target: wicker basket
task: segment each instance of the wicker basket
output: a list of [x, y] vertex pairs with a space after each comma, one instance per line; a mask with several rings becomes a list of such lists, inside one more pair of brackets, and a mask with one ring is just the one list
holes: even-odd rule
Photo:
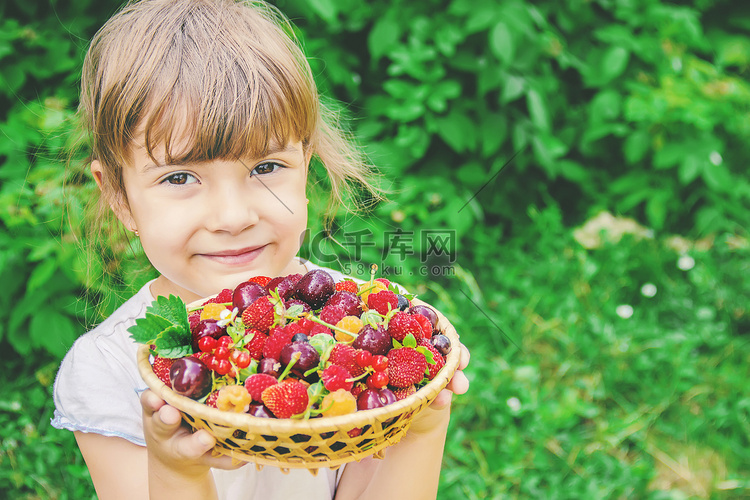
[[458, 337], [455, 330], [445, 317], [438, 312], [438, 329], [450, 339], [453, 348], [446, 358], [446, 364], [434, 379], [411, 396], [382, 408], [359, 411], [346, 415], [305, 420], [263, 418], [221, 411], [175, 393], [155, 375], [150, 364], [148, 346], [142, 344], [138, 351], [138, 364], [140, 373], [147, 385], [163, 399], [183, 413], [183, 418], [194, 430], [205, 429], [217, 438], [215, 453], [229, 456], [236, 460], [254, 463], [258, 466], [271, 465], [286, 471], [293, 468], [305, 468], [315, 474], [319, 468], [337, 468], [346, 463], [360, 460], [371, 455], [382, 459], [384, 449], [398, 442], [406, 432], [415, 416], [430, 404], [451, 379], [459, 364], [460, 352]]

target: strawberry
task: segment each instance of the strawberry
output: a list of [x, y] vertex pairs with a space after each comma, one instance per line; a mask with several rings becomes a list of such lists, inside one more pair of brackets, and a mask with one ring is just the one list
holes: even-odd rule
[[256, 300], [242, 312], [242, 321], [246, 327], [255, 329], [266, 333], [273, 325], [276, 319], [273, 305], [269, 296], [262, 296]]
[[360, 367], [356, 360], [356, 356], [357, 350], [348, 344], [336, 343], [332, 349], [328, 359], [329, 363], [341, 366], [346, 369], [353, 377], [357, 377], [365, 372], [365, 368]]
[[349, 391], [353, 388], [353, 381], [347, 381], [351, 376], [347, 369], [339, 365], [332, 364], [320, 372], [320, 377], [326, 389], [331, 392], [337, 391], [338, 389], [342, 389]]
[[412, 334], [417, 340], [423, 336], [423, 331], [421, 326], [414, 316], [403, 312], [396, 312], [389, 322], [387, 330], [391, 337], [401, 342], [402, 342], [407, 335]]
[[409, 386], [404, 388], [396, 388], [393, 392], [397, 400], [401, 400], [415, 393], [416, 393], [416, 389], [414, 385]]
[[432, 353], [434, 364], [428, 363], [427, 367], [429, 371], [427, 377], [430, 381], [435, 377], [442, 367], [445, 366], [445, 359], [443, 355], [435, 348], [429, 340], [425, 339], [418, 339], [418, 345], [423, 347], [427, 349]]
[[356, 294], [358, 290], [357, 284], [351, 280], [343, 280], [335, 284], [335, 291], [347, 291]]
[[267, 388], [278, 383], [276, 378], [267, 374], [258, 373], [252, 375], [245, 380], [245, 387], [254, 401], [258, 402], [262, 402], [262, 393]]
[[215, 390], [208, 395], [208, 397], [205, 402], [206, 405], [215, 408], [217, 408], [217, 401], [219, 393], [219, 391]]
[[269, 387], [262, 392], [262, 400], [266, 407], [278, 418], [289, 418], [294, 415], [304, 412], [307, 408], [309, 399], [306, 385], [298, 381], [288, 380]]
[[411, 347], [401, 347], [403, 348], [392, 349], [388, 354], [388, 363], [387, 372], [391, 386], [404, 388], [419, 382], [424, 378], [427, 367], [427, 361], [424, 354]]
[[398, 298], [394, 292], [387, 290], [383, 290], [376, 293], [371, 293], [367, 299], [367, 304], [370, 309], [375, 309], [379, 314], [386, 315], [390, 310], [394, 310], [398, 308]]
[[256, 283], [264, 287], [266, 287], [271, 280], [271, 278], [270, 277], [262, 276], [256, 276], [247, 280], [247, 281]]
[[[410, 315], [420, 324], [422, 331], [422, 338], [428, 339], [432, 336], [433, 328], [431, 321], [425, 316], [421, 314]], [[415, 338], [419, 339], [421, 337], [416, 335], [415, 334]]]
[[260, 331], [252, 329], [246, 329], [245, 334], [246, 338], [249, 335], [253, 335], [252, 339], [244, 346], [250, 353], [251, 357], [256, 360], [260, 360], [262, 357], [263, 350], [267, 341], [268, 336]]
[[169, 373], [171, 367], [175, 360], [158, 356], [155, 356], [154, 361], [152, 367], [154, 372], [161, 381], [165, 383], [168, 387], [173, 388], [170, 380]]
[[283, 327], [276, 327], [272, 329], [263, 349], [263, 357], [279, 360], [281, 351], [284, 346], [290, 343], [294, 333]]

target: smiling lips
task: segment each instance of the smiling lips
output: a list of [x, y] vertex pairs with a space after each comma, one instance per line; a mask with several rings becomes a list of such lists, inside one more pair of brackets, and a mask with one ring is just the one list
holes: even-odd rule
[[212, 253], [200, 254], [200, 255], [218, 263], [226, 265], [244, 265], [250, 263], [258, 257], [265, 247], [265, 245], [262, 246], [242, 248], [237, 250], [230, 250]]

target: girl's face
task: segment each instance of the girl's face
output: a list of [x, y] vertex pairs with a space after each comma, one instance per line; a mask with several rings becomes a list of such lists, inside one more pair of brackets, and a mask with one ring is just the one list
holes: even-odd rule
[[255, 275], [276, 276], [305, 271], [294, 258], [299, 250], [307, 222], [306, 185], [308, 159], [299, 141], [272, 148], [267, 156], [239, 161], [215, 160], [183, 165], [155, 165], [142, 145], [136, 145], [132, 153], [133, 163], [123, 168], [123, 178], [129, 209], [116, 209], [119, 218], [129, 229], [138, 231], [141, 243], [149, 260], [162, 275], [151, 289], [156, 295], [175, 294], [189, 301], [216, 293], [225, 288], [231, 288]]

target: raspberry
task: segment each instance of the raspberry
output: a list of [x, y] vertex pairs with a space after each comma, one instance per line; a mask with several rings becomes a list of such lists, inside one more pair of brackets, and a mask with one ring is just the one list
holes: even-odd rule
[[404, 339], [409, 334], [413, 335], [416, 340], [423, 336], [422, 328], [415, 316], [402, 312], [397, 312], [389, 321], [387, 330], [391, 337], [402, 343]]
[[425, 356], [414, 348], [408, 347], [401, 347], [403, 348], [393, 349], [388, 353], [388, 365], [387, 372], [391, 386], [404, 388], [419, 382], [424, 378], [427, 367], [427, 362]]
[[371, 282], [366, 282], [360, 285], [358, 293], [360, 295], [363, 302], [366, 303], [370, 295], [387, 289], [387, 287], [381, 283], [377, 281]]
[[307, 387], [302, 382], [290, 380], [266, 388], [262, 393], [262, 400], [266, 407], [278, 418], [287, 418], [305, 411], [309, 402]]
[[267, 374], [257, 373], [259, 374], [254, 374], [247, 378], [245, 382], [245, 387], [254, 401], [261, 402], [262, 400], [262, 392], [267, 388], [278, 383], [276, 378]]
[[357, 316], [345, 316], [335, 324], [336, 327], [352, 333], [355, 335], [350, 336], [338, 331], [335, 332], [336, 341], [344, 342], [350, 342], [354, 340], [356, 334], [362, 329], [363, 325], [362, 321]]
[[379, 292], [370, 294], [366, 301], [369, 308], [374, 309], [380, 314], [385, 315], [390, 311], [398, 308], [398, 300], [396, 294], [388, 290], [384, 290]]
[[321, 320], [329, 324], [336, 325], [340, 320], [346, 316], [345, 312], [342, 308], [335, 306], [327, 305], [322, 308], [319, 316]]
[[311, 326], [310, 331], [308, 334], [309, 338], [315, 335], [323, 333], [328, 335], [333, 336], [333, 334], [331, 330], [327, 327], [318, 323], [314, 323], [312, 327]]
[[353, 377], [357, 377], [365, 372], [365, 369], [358, 365], [356, 358], [357, 350], [348, 344], [335, 344], [331, 351], [328, 360], [331, 364], [338, 365], [344, 367]]
[[386, 286], [387, 289], [389, 287], [391, 283], [388, 279], [384, 278], [376, 278], [374, 281], [381, 283]]
[[242, 385], [229, 385], [221, 388], [218, 392], [216, 403], [217, 408], [222, 411], [229, 411], [237, 413], [245, 413], [249, 410], [249, 406], [252, 401], [252, 399], [246, 388]]
[[322, 416], [336, 416], [343, 415], [355, 412], [357, 408], [356, 398], [351, 393], [344, 389], [339, 389], [325, 396], [320, 405]]
[[353, 382], [347, 381], [351, 376], [348, 370], [342, 366], [333, 364], [329, 366], [320, 373], [320, 377], [323, 382], [325, 388], [329, 391], [333, 392], [342, 389], [349, 391], [353, 388]]
[[262, 357], [263, 350], [267, 341], [268, 336], [261, 332], [257, 330], [251, 329], [246, 329], [245, 334], [245, 338], [249, 335], [253, 335], [252, 339], [244, 346], [249, 352], [251, 357], [256, 360], [260, 360], [263, 356]]
[[247, 281], [256, 283], [264, 287], [266, 287], [271, 280], [271, 278], [270, 277], [262, 276], [256, 276], [247, 280]]
[[188, 319], [191, 331], [195, 328], [200, 321], [200, 318], [201, 312], [196, 310], [190, 313], [189, 312]]
[[428, 363], [427, 367], [429, 371], [427, 377], [430, 381], [435, 377], [442, 367], [445, 366], [445, 359], [443, 355], [435, 348], [429, 340], [425, 339], [420, 339], [417, 344], [426, 348], [432, 353], [434, 362], [436, 363], [432, 364]]
[[291, 339], [294, 334], [290, 332], [285, 328], [277, 327], [272, 329], [263, 349], [263, 357], [275, 359], [280, 359], [280, 354], [283, 347], [291, 342]]
[[350, 280], [344, 280], [335, 284], [335, 291], [347, 291], [356, 294], [358, 290], [357, 285], [354, 281]]
[[[432, 336], [433, 328], [431, 321], [425, 316], [421, 314], [410, 315], [420, 324], [422, 331], [421, 337], [427, 339], [428, 339]], [[415, 336], [415, 338], [419, 339], [419, 336]]]
[[231, 303], [233, 299], [233, 290], [231, 289], [223, 289], [216, 297], [217, 303]]
[[175, 360], [173, 359], [155, 356], [152, 368], [157, 377], [169, 387], [172, 388], [171, 382], [169, 376], [169, 372], [171, 367]]

